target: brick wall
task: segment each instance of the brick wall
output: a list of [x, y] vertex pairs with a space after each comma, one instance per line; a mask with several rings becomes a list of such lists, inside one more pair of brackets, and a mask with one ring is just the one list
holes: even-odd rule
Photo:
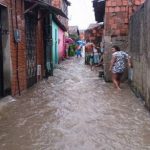
[[106, 1], [105, 18], [105, 33], [106, 37], [108, 35], [114, 36], [121, 35], [121, 36], [128, 35], [128, 25], [130, 17], [137, 9], [139, 5], [140, 5], [145, 1], [143, 0], [134, 0], [134, 2], [133, 3], [129, 3], [129, 0], [108, 0]]
[[[17, 12], [18, 28], [20, 30], [21, 36], [21, 42], [19, 42], [18, 47], [18, 71], [19, 77], [20, 89], [21, 91], [25, 89], [26, 89], [26, 63], [25, 46], [25, 35], [24, 20], [23, 11], [24, 5], [22, 1], [17, 1], [17, 4], [15, 9], [15, 4], [13, 1], [12, 6], [10, 2], [11, 1], [6, 1], [9, 11], [10, 24], [9, 28], [10, 32], [10, 45], [11, 53], [12, 71], [12, 75], [11, 79], [12, 83], [12, 95], [14, 95], [18, 93], [17, 76], [17, 63], [16, 65], [17, 57], [17, 46], [14, 41], [13, 32], [13, 28], [15, 29], [17, 25], [16, 22], [15, 11]], [[11, 7], [11, 11], [10, 9]], [[12, 12], [12, 16], [11, 14]]]

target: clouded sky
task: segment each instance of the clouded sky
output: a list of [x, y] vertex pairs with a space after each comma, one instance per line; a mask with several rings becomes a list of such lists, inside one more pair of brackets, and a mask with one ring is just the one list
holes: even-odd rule
[[80, 28], [78, 29], [86, 29], [89, 25], [91, 23], [95, 23], [95, 18], [93, 9], [92, 4], [92, 0], [68, 0], [71, 2], [71, 6], [69, 6], [69, 25], [76, 25]]

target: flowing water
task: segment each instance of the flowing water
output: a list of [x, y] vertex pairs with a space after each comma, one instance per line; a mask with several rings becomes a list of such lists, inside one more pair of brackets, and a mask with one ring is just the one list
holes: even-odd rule
[[96, 70], [92, 72], [89, 66], [85, 66], [82, 59], [72, 58], [72, 59], [65, 61], [56, 68], [54, 72], [54, 76], [42, 81], [22, 94], [20, 97], [9, 98], [9, 101], [4, 104], [1, 101], [0, 114], [0, 150], [150, 150], [150, 114], [144, 107], [142, 101], [136, 98], [129, 88], [126, 84], [122, 84], [122, 91], [117, 92], [110, 83], [106, 83], [98, 77], [98, 73]]

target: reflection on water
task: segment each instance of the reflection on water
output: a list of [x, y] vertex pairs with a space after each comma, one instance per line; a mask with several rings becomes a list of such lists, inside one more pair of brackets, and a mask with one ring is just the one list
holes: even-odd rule
[[138, 100], [130, 90], [124, 83], [122, 92], [116, 92], [111, 85], [98, 78], [98, 73], [95, 71], [91, 71], [89, 67], [84, 65], [82, 60], [74, 58], [64, 62], [55, 69], [54, 76], [39, 83], [26, 92], [20, 97], [15, 98], [2, 109], [0, 109], [0, 150], [146, 150], [150, 149], [150, 116], [143, 106], [142, 102]]

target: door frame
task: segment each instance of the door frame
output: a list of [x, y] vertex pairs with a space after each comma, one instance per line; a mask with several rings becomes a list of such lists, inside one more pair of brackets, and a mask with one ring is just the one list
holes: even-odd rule
[[[0, 23], [0, 97], [3, 97], [4, 95], [4, 84], [3, 71], [3, 52], [2, 39], [2, 24]], [[2, 11], [0, 6], [0, 21], [1, 23], [1, 11]]]
[[3, 97], [11, 94], [11, 77], [12, 71], [11, 60], [10, 43], [9, 26], [8, 13], [8, 8], [0, 4], [0, 97]]

